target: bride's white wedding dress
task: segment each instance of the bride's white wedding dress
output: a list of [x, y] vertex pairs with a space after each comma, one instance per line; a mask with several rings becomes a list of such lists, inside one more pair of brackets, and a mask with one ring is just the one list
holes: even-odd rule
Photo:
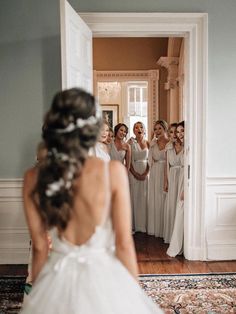
[[22, 309], [22, 314], [91, 314], [143, 314], [162, 313], [158, 306], [151, 301], [140, 288], [138, 284], [118, 259], [115, 255], [114, 238], [114, 233], [112, 227], [111, 219], [109, 218], [104, 225], [97, 226], [95, 231], [88, 241], [82, 245], [76, 245], [72, 244], [63, 238], [60, 238], [55, 230], [52, 233], [52, 237], [53, 249], [47, 262], [43, 268], [34, 284], [31, 292]]

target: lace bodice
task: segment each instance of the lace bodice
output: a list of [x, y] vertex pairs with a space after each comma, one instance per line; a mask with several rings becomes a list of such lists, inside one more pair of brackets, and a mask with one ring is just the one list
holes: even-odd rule
[[52, 238], [52, 259], [54, 259], [54, 270], [57, 271], [61, 270], [68, 262], [76, 262], [79, 264], [91, 264], [95, 259], [100, 257], [104, 257], [104, 254], [114, 254], [115, 249], [114, 240], [114, 233], [112, 227], [111, 219], [109, 218], [104, 225], [99, 225], [96, 227], [94, 232], [88, 240], [84, 244], [80, 245], [76, 245], [71, 243], [63, 237], [59, 237], [57, 230], [53, 229], [50, 233]]

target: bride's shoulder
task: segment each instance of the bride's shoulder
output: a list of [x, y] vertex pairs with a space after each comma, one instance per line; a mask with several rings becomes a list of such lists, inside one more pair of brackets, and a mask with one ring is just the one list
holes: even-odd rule
[[97, 167], [102, 167], [100, 166], [104, 165], [105, 161], [102, 160], [102, 159], [95, 156], [89, 156], [86, 161], [85, 164], [85, 168], [94, 169], [92, 168], [97, 169], [99, 168]]
[[119, 178], [125, 176], [123, 175], [127, 176], [127, 171], [125, 167], [120, 161], [116, 160], [112, 160], [109, 162], [109, 166], [111, 178], [114, 178], [115, 180], [119, 180]]
[[30, 182], [31, 183], [36, 180], [38, 172], [36, 167], [32, 167], [32, 168], [27, 169], [24, 174], [24, 181]]
[[36, 167], [32, 167], [25, 171], [24, 176], [24, 189], [27, 190], [33, 191], [34, 188], [36, 184], [38, 175], [38, 171]]

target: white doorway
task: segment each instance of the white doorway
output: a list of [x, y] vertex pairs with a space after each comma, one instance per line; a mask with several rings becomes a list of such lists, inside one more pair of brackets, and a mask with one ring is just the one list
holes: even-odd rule
[[[188, 165], [185, 170], [185, 196], [184, 247], [185, 257], [190, 260], [205, 260], [207, 256], [206, 254], [205, 219], [205, 195], [206, 175], [205, 164], [206, 160], [205, 153], [206, 133], [205, 135], [206, 123], [207, 81], [207, 49], [208, 45], [207, 36], [207, 14], [203, 13], [83, 13], [79, 13], [80, 16], [92, 32], [92, 37], [180, 37], [184, 37], [185, 41], [185, 71], [187, 79], [185, 83], [183, 116], [186, 123], [186, 134], [185, 145], [186, 149], [185, 160], [185, 164]], [[62, 8], [66, 1], [61, 0]], [[65, 47], [62, 47], [62, 51], [65, 51]], [[63, 85], [64, 88], [70, 85]], [[62, 44], [66, 42], [62, 40]]]

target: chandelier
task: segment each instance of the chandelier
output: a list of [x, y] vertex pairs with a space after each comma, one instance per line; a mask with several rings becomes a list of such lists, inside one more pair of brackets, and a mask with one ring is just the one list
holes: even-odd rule
[[117, 99], [117, 97], [119, 97], [121, 89], [121, 84], [118, 82], [98, 82], [98, 98], [99, 100], [108, 101], [112, 101], [112, 99]]

